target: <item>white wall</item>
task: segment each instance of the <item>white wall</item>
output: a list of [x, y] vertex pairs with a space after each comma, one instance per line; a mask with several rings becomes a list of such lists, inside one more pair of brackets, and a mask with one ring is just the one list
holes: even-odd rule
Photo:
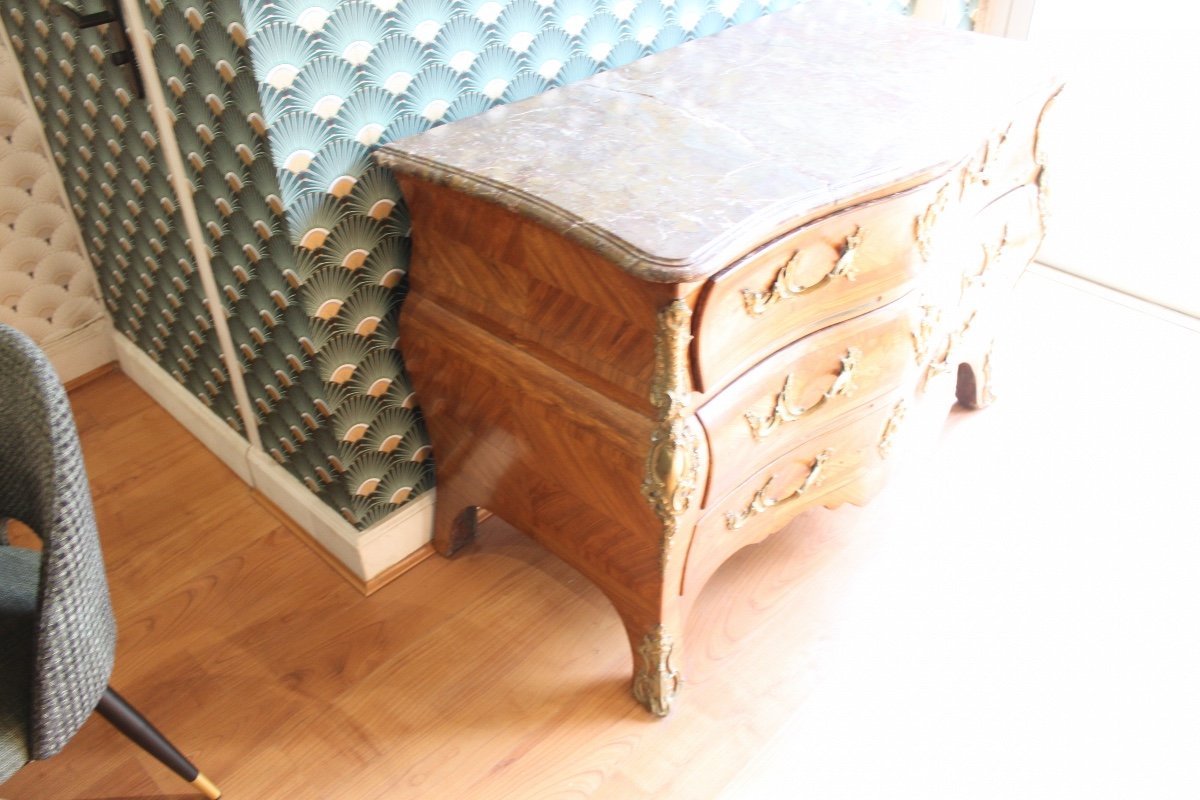
[[1200, 48], [1194, 41], [1200, 25], [1200, 7], [1191, 0], [1162, 0], [1139, 3], [1110, 0], [1036, 0], [1029, 27], [1029, 39], [1052, 49], [1060, 57], [1068, 84], [1057, 106], [1051, 154], [1052, 225], [1039, 261], [1195, 317], [1200, 317], [1200, 256], [1192, 241], [1200, 205], [1194, 193], [1200, 182], [1200, 92], [1194, 83], [1200, 72]]

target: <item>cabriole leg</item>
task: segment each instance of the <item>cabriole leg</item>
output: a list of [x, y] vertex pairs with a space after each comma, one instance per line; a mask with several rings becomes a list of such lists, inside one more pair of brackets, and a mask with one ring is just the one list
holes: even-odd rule
[[669, 633], [664, 625], [659, 624], [645, 634], [636, 646], [635, 671], [632, 689], [635, 699], [653, 714], [662, 717], [669, 713], [682, 680], [676, 665], [678, 658], [676, 639]]
[[970, 361], [964, 362], [959, 365], [956, 391], [958, 402], [966, 408], [973, 409], [984, 409], [996, 399], [993, 389], [992, 374], [992, 355], [994, 348], [994, 343], [980, 356]]
[[449, 471], [439, 472], [434, 517], [434, 541], [435, 549], [444, 556], [449, 556], [474, 540], [476, 534], [478, 514], [478, 507], [471, 502], [474, 498], [459, 488], [463, 481], [457, 481]]

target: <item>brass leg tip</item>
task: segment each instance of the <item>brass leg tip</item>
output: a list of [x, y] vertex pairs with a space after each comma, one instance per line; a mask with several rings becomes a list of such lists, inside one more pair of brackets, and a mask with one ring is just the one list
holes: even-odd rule
[[196, 777], [191, 783], [209, 800], [218, 800], [221, 796], [221, 791], [215, 784], [202, 773], [198, 773]]

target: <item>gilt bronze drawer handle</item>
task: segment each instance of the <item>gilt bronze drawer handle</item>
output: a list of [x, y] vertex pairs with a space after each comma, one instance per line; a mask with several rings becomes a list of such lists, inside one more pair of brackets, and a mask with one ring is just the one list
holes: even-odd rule
[[947, 336], [945, 350], [942, 357], [928, 366], [927, 371], [929, 376], [945, 374], [957, 370], [958, 364], [958, 355], [962, 342], [970, 332], [978, 314], [978, 310], [971, 313], [963, 322], [958, 330], [950, 332]]
[[1011, 122], [1004, 130], [994, 132], [985, 143], [979, 156], [966, 167], [963, 178], [963, 185], [964, 191], [970, 184], [979, 183], [986, 186], [991, 182], [1002, 152], [1011, 132]]
[[894, 407], [892, 412], [885, 424], [878, 443], [878, 450], [880, 455], [884, 460], [889, 457], [894, 446], [901, 426], [909, 406], [905, 400], [900, 400]]
[[1006, 257], [1010, 242], [1008, 238], [1008, 225], [1004, 224], [999, 239], [995, 244], [984, 243], [981, 245], [983, 252], [982, 266], [979, 272], [975, 274], [964, 274], [962, 278], [962, 285], [960, 297], [964, 297], [968, 291], [975, 289], [984, 289], [991, 274], [996, 265]]
[[1043, 108], [1036, 127], [1034, 147], [1035, 159], [1038, 169], [1036, 181], [1038, 189], [1037, 205], [1042, 238], [1046, 235], [1047, 227], [1050, 217], [1050, 187], [1047, 154], [1043, 139], [1043, 125], [1047, 119], [1052, 119], [1058, 113], [1054, 111], [1057, 99], [1061, 91], [1061, 87], [1047, 102]]
[[820, 485], [824, 479], [823, 470], [824, 466], [833, 453], [832, 449], [825, 449], [816, 456], [804, 481], [796, 489], [784, 496], [776, 498], [768, 497], [767, 492], [776, 476], [772, 475], [760, 489], [756, 491], [749, 505], [740, 513], [727, 512], [726, 517], [726, 526], [730, 531], [740, 529], [748, 521], [759, 514], [773, 508], [801, 498], [810, 490]]
[[932, 304], [921, 304], [922, 316], [917, 326], [912, 332], [915, 359], [918, 364], [924, 363], [929, 356], [933, 343], [933, 338], [942, 314], [941, 309]]
[[921, 215], [916, 217], [914, 234], [920, 255], [925, 261], [929, 261], [932, 255], [934, 240], [934, 232], [942, 215], [947, 211], [950, 205], [950, 182], [945, 182], [939, 189], [933, 200]]
[[857, 347], [850, 347], [841, 358], [841, 366], [830, 387], [814, 404], [808, 407], [794, 406], [788, 399], [793, 393], [794, 374], [789, 373], [777, 395], [770, 415], [765, 417], [748, 411], [744, 414], [755, 440], [763, 440], [784, 424], [795, 421], [819, 408], [827, 401], [839, 396], [851, 397], [857, 388], [853, 381], [855, 371], [858, 367], [864, 353]]
[[840, 250], [839, 256], [833, 267], [817, 282], [806, 286], [799, 283], [800, 276], [796, 274], [801, 268], [803, 249], [797, 251], [778, 272], [770, 289], [766, 291], [743, 289], [743, 298], [747, 313], [753, 317], [761, 316], [769, 306], [781, 301], [804, 295], [821, 287], [839, 277], [843, 277], [852, 282], [857, 278], [856, 260], [862, 240], [861, 227], [857, 227], [846, 239]]

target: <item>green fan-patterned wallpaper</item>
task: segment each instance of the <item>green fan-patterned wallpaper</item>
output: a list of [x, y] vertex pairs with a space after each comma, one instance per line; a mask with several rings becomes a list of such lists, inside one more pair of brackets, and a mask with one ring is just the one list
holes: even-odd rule
[[[796, 0], [281, 0], [141, 0], [145, 24], [153, 35], [154, 72], [164, 88], [216, 283], [220, 287], [221, 308], [206, 303], [146, 102], [136, 97], [127, 72], [111, 63], [109, 34], [102, 27], [80, 31], [39, 3], [0, 0], [12, 38], [98, 273], [102, 296], [118, 329], [238, 432], [252, 419], [265, 450], [353, 525], [365, 529], [433, 485], [431, 450], [394, 344], [409, 252], [407, 212], [390, 175], [370, 164], [373, 146], [536, 94], [794, 4]], [[235, 346], [226, 363], [213, 330], [213, 313], [225, 317]], [[230, 384], [228, 369], [242, 372], [251, 406], [243, 415]], [[900, 0], [861, 0], [906, 14], [909, 4]]]
[[215, 343], [210, 316], [196, 288], [196, 271], [179, 220], [178, 203], [161, 160], [157, 133], [145, 106], [130, 87], [128, 74], [109, 59], [111, 43], [101, 28], [80, 30], [49, 14], [41, 4], [3, 0], [5, 23], [26, 79], [94, 267], [102, 298], [117, 328], [239, 432], [242, 425], [229, 384], [229, 374]]
[[[424, 456], [424, 435], [405, 411], [407, 387], [398, 384], [376, 399], [387, 378], [401, 374], [392, 342], [395, 302], [402, 281], [408, 250], [406, 217], [389, 174], [371, 166], [367, 155], [372, 146], [514, 101], [766, 13], [771, 7], [756, 0], [680, 0], [667, 6], [659, 2], [572, 0], [494, 2], [430, 0], [352, 0], [311, 3], [307, 1], [243, 7], [266, 131], [285, 201], [290, 240], [297, 247], [295, 265], [288, 265], [301, 281], [305, 311], [327, 340], [318, 358], [330, 352], [320, 378], [348, 382], [354, 392], [344, 400], [348, 418], [333, 431], [347, 481], [343, 495], [363, 508], [367, 523], [396, 488], [405, 492], [413, 476], [410, 461]], [[399, 432], [404, 452], [385, 459], [375, 448]], [[344, 435], [360, 425], [366, 446], [345, 444]], [[379, 481], [379, 491], [368, 499], [361, 494], [360, 481]]]
[[396, 321], [407, 257], [407, 226], [391, 176], [368, 172], [367, 148], [349, 135], [350, 115], [338, 124], [333, 88], [317, 88], [330, 65], [355, 69], [344, 57], [320, 59], [310, 41], [290, 84], [278, 92], [264, 77], [279, 74], [278, 53], [268, 45], [284, 30], [307, 36], [292, 20], [304, 8], [264, 7], [245, 18], [237, 2], [147, 2], [145, 20], [154, 37], [154, 62], [177, 124], [173, 127], [188, 170], [211, 264], [263, 447], [347, 520], [360, 528], [373, 524], [432, 485], [430, 449], [394, 346]]

